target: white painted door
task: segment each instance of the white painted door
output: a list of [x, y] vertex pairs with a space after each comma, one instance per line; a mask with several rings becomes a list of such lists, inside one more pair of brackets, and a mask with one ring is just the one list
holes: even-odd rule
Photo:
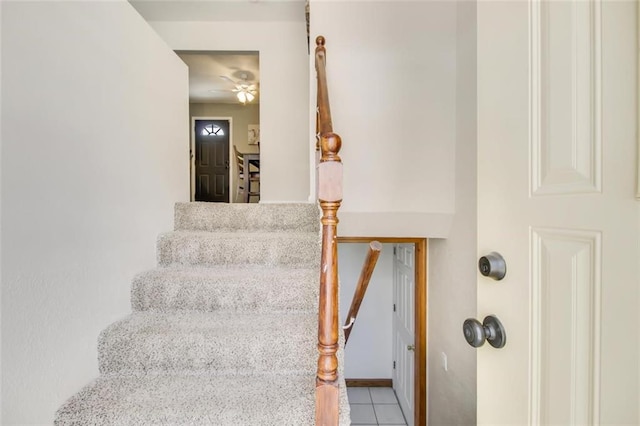
[[414, 379], [415, 353], [414, 349], [415, 341], [415, 314], [414, 310], [415, 304], [415, 244], [395, 244], [394, 249], [393, 276], [393, 301], [394, 305], [393, 326], [393, 357], [394, 361], [393, 378], [393, 387], [408, 424], [413, 426], [414, 420]]
[[507, 277], [501, 282], [478, 276], [478, 320], [492, 313], [502, 321], [508, 338], [504, 349], [495, 349], [487, 344], [477, 350], [478, 424], [543, 425], [639, 424], [638, 411], [638, 303], [639, 299], [638, 202], [634, 200], [636, 156], [636, 4], [630, 1], [512, 1], [478, 2], [478, 93], [478, 256], [497, 250], [507, 259]]

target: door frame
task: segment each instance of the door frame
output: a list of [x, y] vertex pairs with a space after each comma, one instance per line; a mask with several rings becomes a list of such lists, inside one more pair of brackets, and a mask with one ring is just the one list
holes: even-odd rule
[[426, 362], [427, 348], [427, 317], [426, 313], [427, 301], [427, 238], [401, 237], [343, 237], [337, 236], [338, 243], [369, 243], [374, 240], [383, 243], [413, 243], [415, 247], [415, 319], [415, 357], [414, 374], [416, 379], [414, 383], [414, 422], [415, 426], [427, 424], [427, 366]]
[[229, 190], [229, 203], [235, 202], [235, 198], [233, 194], [235, 188], [234, 183], [234, 178], [232, 168], [234, 163], [233, 152], [233, 117], [205, 116], [191, 116], [190, 143], [189, 165], [190, 175], [190, 200], [192, 203], [195, 199], [195, 184], [196, 174], [195, 155], [196, 151], [195, 142], [195, 124], [196, 120], [224, 120], [229, 121]]

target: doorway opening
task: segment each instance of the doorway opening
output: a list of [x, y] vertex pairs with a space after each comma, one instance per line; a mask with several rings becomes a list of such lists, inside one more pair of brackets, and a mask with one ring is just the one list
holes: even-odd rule
[[[427, 242], [427, 238], [361, 237], [339, 237], [339, 257], [341, 314], [346, 316], [353, 292], [367, 248], [367, 244], [375, 240], [384, 245], [371, 281], [345, 351], [345, 374], [351, 394], [366, 397], [366, 392], [355, 392], [353, 388], [368, 388], [371, 399], [371, 408], [359, 405], [367, 403], [366, 398], [351, 407], [369, 415], [374, 425], [382, 410], [390, 411], [393, 407], [385, 406], [384, 400], [392, 395], [398, 401], [408, 425], [426, 425], [426, 391], [427, 387], [426, 346]], [[370, 368], [364, 365], [366, 360], [378, 363]], [[379, 398], [380, 406], [376, 405], [375, 398]], [[368, 304], [371, 312], [367, 315]], [[395, 402], [388, 400], [387, 405]]]
[[191, 149], [194, 154], [194, 174], [193, 200], [211, 202], [230, 202], [230, 166], [229, 162], [232, 121], [231, 117], [218, 118], [214, 117], [206, 118], [192, 117], [193, 141]]
[[[191, 125], [190, 150], [190, 167], [191, 201], [230, 202], [238, 202], [238, 173], [235, 163], [234, 147], [241, 153], [259, 157], [260, 137], [260, 88], [259, 55], [258, 51], [175, 51], [189, 69], [189, 121]], [[228, 122], [228, 130], [221, 124], [220, 120]], [[209, 128], [205, 126], [218, 126]]]

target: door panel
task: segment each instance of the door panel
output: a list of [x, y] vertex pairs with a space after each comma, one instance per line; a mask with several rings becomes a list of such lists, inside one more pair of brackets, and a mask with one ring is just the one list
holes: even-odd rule
[[601, 90], [600, 86], [601, 56], [601, 27], [599, 2], [593, 1], [572, 2], [568, 1], [554, 2], [532, 2], [529, 19], [530, 32], [531, 91], [532, 195], [601, 192]]
[[415, 267], [414, 263], [415, 255], [415, 244], [396, 244], [394, 248], [393, 272], [394, 276], [393, 288], [394, 292], [393, 300], [395, 309], [393, 317], [393, 358], [395, 362], [395, 367], [393, 371], [393, 386], [406, 419], [412, 426], [414, 422], [414, 380], [415, 352], [413, 348], [415, 344]]
[[230, 122], [226, 120], [195, 120], [195, 143], [196, 147], [195, 170], [196, 176], [195, 201], [229, 202], [229, 148], [230, 140], [229, 136]]
[[532, 309], [531, 316], [532, 325], [531, 360], [532, 424], [553, 424], [582, 425], [593, 424], [597, 416], [596, 402], [599, 394], [599, 364], [600, 294], [601, 232], [533, 228], [531, 236]]
[[486, 344], [478, 350], [478, 424], [638, 424], [638, 332], [629, 330], [629, 324], [638, 324], [638, 203], [634, 201], [636, 100], [636, 11], [634, 2], [573, 1], [478, 2], [478, 256], [497, 250], [507, 259], [507, 277], [497, 282], [484, 277], [478, 278], [478, 318], [493, 314], [501, 320], [507, 332], [507, 345], [497, 350]]

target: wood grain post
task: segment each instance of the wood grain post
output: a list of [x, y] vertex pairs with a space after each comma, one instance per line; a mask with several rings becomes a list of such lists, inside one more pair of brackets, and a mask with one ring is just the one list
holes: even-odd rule
[[319, 353], [316, 383], [316, 425], [334, 426], [338, 424], [339, 410], [338, 364], [337, 352], [339, 346], [338, 289], [337, 228], [338, 221], [337, 212], [341, 204], [342, 192], [342, 164], [337, 154], [341, 144], [339, 136], [332, 133], [321, 137], [322, 158], [319, 167], [319, 203], [322, 210], [322, 246], [319, 307], [318, 348]]
[[320, 205], [323, 211], [322, 222], [322, 247], [319, 310], [318, 345], [317, 345], [319, 353], [316, 382], [316, 425], [323, 425], [332, 426], [338, 424], [339, 391], [338, 382], [338, 364], [337, 351], [339, 346], [338, 341], [338, 307], [337, 250], [336, 229], [338, 221], [336, 213], [340, 205], [339, 201], [335, 202], [320, 200]]
[[339, 394], [337, 353], [339, 346], [337, 237], [338, 212], [342, 199], [342, 163], [338, 154], [341, 147], [341, 137], [333, 133], [329, 106], [328, 91], [326, 82], [324, 37], [320, 36], [316, 40], [316, 69], [318, 77], [318, 119], [317, 128], [319, 135], [320, 159], [318, 167], [318, 198], [322, 213], [322, 244], [318, 328], [318, 359], [316, 381], [316, 425], [327, 426], [337, 426], [339, 421]]

